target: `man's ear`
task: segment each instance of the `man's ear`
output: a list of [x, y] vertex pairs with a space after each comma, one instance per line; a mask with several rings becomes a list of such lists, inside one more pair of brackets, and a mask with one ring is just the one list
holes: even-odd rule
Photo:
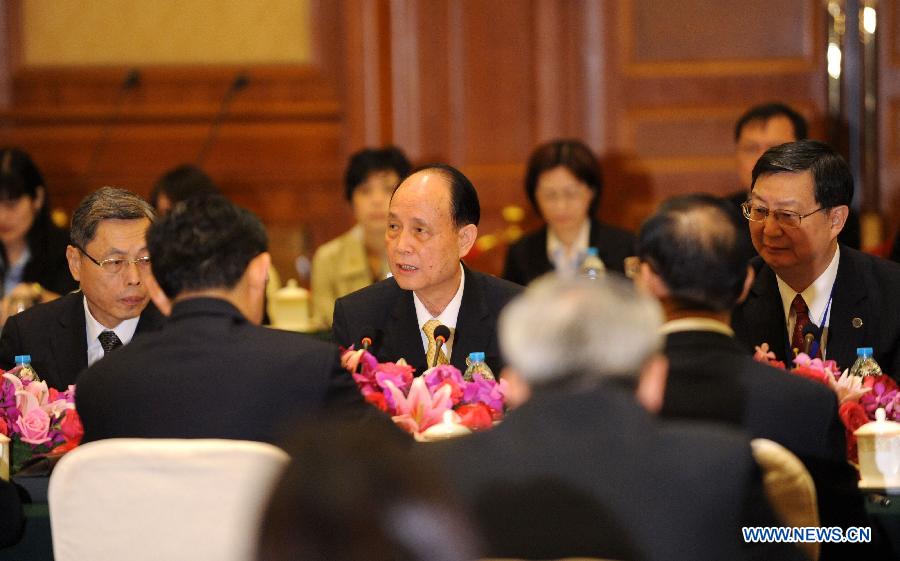
[[45, 190], [44, 186], [40, 185], [35, 188], [35, 195], [33, 199], [33, 207], [36, 213], [43, 205], [45, 198]]
[[81, 257], [80, 250], [69, 244], [66, 249], [66, 257], [71, 275], [75, 281], [80, 282], [80, 273]]
[[641, 262], [640, 267], [640, 271], [635, 280], [635, 284], [641, 289], [658, 299], [668, 298], [671, 293], [669, 288], [663, 279], [651, 268], [649, 264], [645, 262]]
[[473, 224], [469, 224], [459, 229], [458, 234], [459, 254], [460, 258], [465, 257], [469, 252], [473, 246], [477, 238], [477, 226]]
[[654, 414], [658, 413], [663, 406], [666, 382], [668, 374], [668, 361], [662, 354], [657, 354], [650, 358], [645, 364], [640, 372], [636, 396], [637, 401], [648, 411]]
[[752, 266], [748, 265], [747, 267], [747, 271], [743, 286], [742, 291], [736, 303], [736, 304], [740, 304], [744, 302], [749, 294], [751, 288], [755, 279], [755, 271]]
[[247, 277], [248, 285], [256, 291], [260, 291], [264, 294], [267, 284], [269, 271], [271, 264], [271, 257], [268, 252], [264, 252], [251, 259], [248, 265], [246, 273]]
[[849, 207], [846, 205], [841, 205], [832, 208], [828, 212], [829, 227], [833, 237], [836, 237], [843, 229], [849, 214]]
[[157, 308], [163, 315], [168, 316], [171, 314], [172, 302], [167, 296], [161, 288], [151, 271], [143, 272], [142, 280], [146, 287], [151, 300]]

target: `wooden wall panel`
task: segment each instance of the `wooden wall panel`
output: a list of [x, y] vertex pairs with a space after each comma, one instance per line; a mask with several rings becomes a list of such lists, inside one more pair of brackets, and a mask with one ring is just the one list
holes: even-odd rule
[[892, 0], [878, 4], [878, 32], [879, 65], [878, 104], [879, 109], [878, 132], [880, 195], [881, 193], [880, 207], [886, 219], [885, 235], [892, 237], [900, 228], [900, 150], [900, 0]]

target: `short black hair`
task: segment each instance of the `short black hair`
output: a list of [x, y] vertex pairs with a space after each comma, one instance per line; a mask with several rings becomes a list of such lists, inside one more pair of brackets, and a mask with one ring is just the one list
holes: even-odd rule
[[234, 204], [220, 195], [193, 197], [174, 207], [170, 213], [153, 224], [147, 232], [147, 243], [153, 273], [159, 285], [169, 298], [174, 298], [185, 291], [209, 289], [231, 289], [237, 284], [252, 259], [267, 250], [267, 236], [263, 224], [253, 213]]
[[28, 234], [29, 238], [52, 227], [50, 211], [51, 205], [45, 181], [40, 171], [28, 153], [18, 148], [5, 148], [0, 151], [0, 201], [14, 201], [24, 196], [28, 196], [33, 200], [37, 198], [38, 188], [43, 188], [43, 206], [37, 211]]
[[402, 150], [394, 146], [387, 146], [382, 148], [365, 148], [356, 152], [350, 157], [345, 173], [344, 183], [346, 200], [350, 201], [356, 188], [365, 181], [373, 172], [388, 171], [394, 171], [401, 180], [410, 172], [411, 164]]
[[757, 162], [752, 171], [751, 192], [759, 177], [784, 172], [799, 172], [811, 170], [814, 182], [814, 194], [816, 202], [826, 209], [851, 204], [854, 191], [854, 181], [849, 166], [836, 150], [829, 145], [822, 142], [810, 140], [803, 140], [773, 147], [766, 151]]
[[794, 131], [795, 140], [803, 140], [807, 138], [808, 134], [808, 127], [806, 119], [796, 111], [783, 103], [775, 102], [753, 106], [742, 115], [735, 124], [734, 135], [735, 143], [739, 140], [742, 130], [748, 123], [753, 122], [760, 121], [764, 123], [777, 116], [783, 116], [789, 119], [793, 127]]
[[641, 225], [636, 244], [638, 257], [649, 265], [668, 287], [673, 303], [682, 310], [728, 311], [734, 307], [742, 291], [747, 272], [749, 239], [740, 231], [742, 224], [731, 208], [730, 203], [714, 196], [703, 194], [691, 194], [672, 198], [662, 203], [657, 211]]
[[150, 203], [157, 209], [160, 195], [164, 194], [171, 202], [173, 206], [178, 203], [194, 196], [203, 196], [217, 194], [221, 191], [213, 180], [200, 168], [191, 164], [182, 164], [168, 171], [156, 182], [150, 196]]
[[[455, 226], [461, 228], [469, 224], [478, 225], [480, 220], [480, 205], [477, 193], [473, 184], [461, 171], [447, 164], [441, 163], [432, 163], [418, 167], [410, 172], [407, 178], [424, 171], [434, 171], [442, 175], [448, 180], [450, 189], [451, 217]], [[394, 194], [405, 179], [405, 178], [394, 188]]]
[[578, 180], [584, 183], [593, 193], [588, 212], [591, 217], [595, 215], [603, 189], [602, 170], [598, 160], [588, 146], [578, 139], [558, 139], [539, 146], [531, 155], [528, 162], [525, 180], [525, 190], [528, 198], [537, 213], [541, 214], [536, 198], [536, 190], [540, 175], [557, 167], [562, 166], [569, 170]]

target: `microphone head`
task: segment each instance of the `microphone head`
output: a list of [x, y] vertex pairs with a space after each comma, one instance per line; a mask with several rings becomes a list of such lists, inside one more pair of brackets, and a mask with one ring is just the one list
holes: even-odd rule
[[814, 339], [819, 337], [821, 332], [820, 328], [811, 322], [809, 322], [803, 329], [803, 336], [812, 335]]
[[128, 90], [133, 88], [139, 85], [140, 81], [140, 71], [136, 68], [131, 68], [126, 74], [123, 80], [121, 87], [124, 90]]
[[250, 81], [248, 75], [241, 73], [237, 75], [232, 83], [231, 89], [236, 92], [241, 90], [248, 86]]
[[378, 334], [377, 330], [373, 327], [369, 326], [365, 326], [361, 331], [363, 334], [360, 340], [360, 348], [367, 349], [371, 347], [375, 342], [377, 338]]
[[451, 335], [450, 329], [446, 326], [442, 325], [438, 325], [434, 331], [434, 337], [436, 341], [440, 338], [444, 342], [448, 341]]

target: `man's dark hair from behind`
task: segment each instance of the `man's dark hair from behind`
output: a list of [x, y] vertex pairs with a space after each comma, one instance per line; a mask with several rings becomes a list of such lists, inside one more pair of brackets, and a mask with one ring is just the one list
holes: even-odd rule
[[345, 173], [344, 183], [345, 191], [345, 197], [348, 201], [352, 200], [353, 194], [357, 187], [365, 181], [373, 173], [383, 171], [394, 171], [401, 180], [410, 172], [411, 165], [405, 154], [398, 148], [393, 145], [381, 148], [365, 148], [353, 154], [350, 158]]
[[174, 298], [185, 291], [233, 288], [241, 278], [252, 259], [267, 250], [267, 236], [263, 224], [253, 213], [237, 206], [221, 196], [191, 198], [176, 207], [168, 215], [154, 224], [147, 232], [147, 245], [151, 258], [152, 271], [159, 285], [169, 298]]
[[764, 123], [778, 116], [783, 116], [790, 120], [794, 130], [795, 140], [801, 140], [806, 139], [808, 135], [808, 126], [804, 117], [791, 108], [784, 104], [775, 102], [758, 105], [750, 108], [740, 117], [736, 123], [734, 131], [734, 139], [736, 143], [739, 139], [742, 131], [745, 126], [752, 122], [757, 122]]
[[831, 208], [843, 205], [851, 205], [854, 189], [853, 177], [845, 160], [829, 145], [818, 141], [805, 140], [772, 147], [763, 154], [754, 167], [752, 174], [751, 192], [759, 177], [776, 173], [812, 171], [815, 201], [825, 208]]
[[[476, 189], [469, 179], [461, 172], [448, 164], [438, 163], [424, 165], [413, 170], [407, 177], [423, 171], [433, 171], [445, 177], [450, 185], [451, 216], [455, 226], [461, 228], [469, 224], [478, 225], [480, 220], [480, 205]], [[394, 194], [402, 182], [395, 188]]]
[[742, 291], [747, 273], [749, 239], [740, 233], [741, 224], [729, 207], [729, 203], [710, 195], [694, 194], [672, 198], [662, 204], [656, 213], [643, 223], [637, 238], [637, 255], [663, 280], [670, 291], [673, 303], [681, 309], [691, 310], [726, 311], [734, 307]]

